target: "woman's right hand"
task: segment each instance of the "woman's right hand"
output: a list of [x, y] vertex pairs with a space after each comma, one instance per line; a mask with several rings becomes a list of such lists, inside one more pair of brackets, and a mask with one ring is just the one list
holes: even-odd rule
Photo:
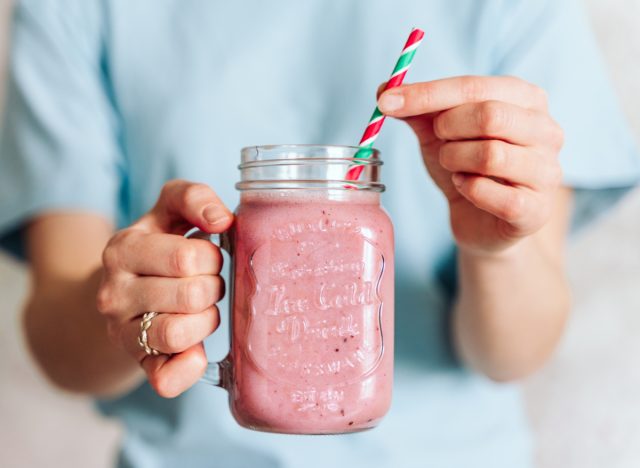
[[[181, 236], [193, 225], [208, 233], [221, 233], [229, 229], [233, 221], [233, 215], [208, 186], [179, 180], [166, 183], [154, 208], [129, 227], [116, 233], [109, 242], [103, 253], [103, 279], [97, 295], [97, 308], [107, 319], [109, 336], [116, 345], [123, 348], [141, 364], [153, 388], [163, 397], [175, 397], [197, 382], [206, 369], [207, 362], [202, 341], [218, 327], [220, 319], [216, 303], [224, 296], [224, 281], [220, 275], [222, 256], [218, 247], [208, 241], [199, 239], [186, 239]], [[149, 346], [162, 354], [155, 356], [147, 355], [138, 343], [142, 315], [149, 311], [158, 312], [147, 332]]]

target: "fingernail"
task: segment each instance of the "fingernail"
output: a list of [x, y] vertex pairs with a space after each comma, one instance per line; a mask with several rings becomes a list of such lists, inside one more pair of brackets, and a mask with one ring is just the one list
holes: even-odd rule
[[465, 179], [465, 177], [463, 174], [459, 173], [454, 173], [452, 176], [452, 182], [454, 185], [454, 186], [459, 188], [463, 183]]
[[378, 106], [380, 110], [384, 112], [388, 112], [395, 111], [401, 109], [404, 105], [405, 100], [403, 95], [401, 92], [393, 91], [390, 91], [383, 93], [378, 102]]
[[219, 224], [227, 220], [227, 215], [219, 209], [218, 205], [212, 204], [204, 208], [203, 212], [203, 216], [210, 225], [214, 225]]

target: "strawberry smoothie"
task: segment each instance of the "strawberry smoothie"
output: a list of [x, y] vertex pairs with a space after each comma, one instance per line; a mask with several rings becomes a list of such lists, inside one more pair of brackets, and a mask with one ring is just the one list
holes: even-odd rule
[[230, 397], [233, 414], [241, 425], [262, 431], [307, 434], [326, 434], [358, 431], [375, 426], [388, 410], [391, 400], [393, 361], [393, 235], [391, 222], [379, 203], [379, 193], [355, 190], [265, 190], [243, 192], [231, 238], [234, 258], [231, 367], [233, 372]]

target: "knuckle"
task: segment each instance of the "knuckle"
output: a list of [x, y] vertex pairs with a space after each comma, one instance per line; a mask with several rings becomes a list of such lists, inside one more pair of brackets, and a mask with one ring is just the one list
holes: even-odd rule
[[181, 277], [192, 276], [196, 270], [196, 261], [197, 254], [195, 246], [192, 244], [186, 244], [180, 246], [173, 251], [172, 258], [173, 267], [176, 274]]
[[200, 183], [190, 183], [183, 189], [181, 197], [181, 201], [184, 206], [189, 206], [194, 204], [206, 198], [209, 193], [209, 189], [207, 185]]
[[476, 102], [482, 100], [486, 93], [486, 87], [483, 80], [479, 77], [473, 76], [465, 76], [461, 78], [460, 83], [461, 93], [466, 102]]
[[205, 309], [209, 304], [208, 304], [210, 296], [207, 285], [203, 279], [198, 278], [198, 279], [195, 278], [184, 282], [179, 288], [179, 304], [184, 312], [199, 312]]
[[517, 221], [521, 219], [523, 215], [525, 206], [525, 199], [523, 195], [518, 191], [513, 191], [510, 195], [506, 197], [502, 206], [502, 210], [501, 217], [508, 222], [512, 223]]
[[114, 234], [107, 244], [102, 254], [102, 263], [105, 268], [110, 271], [116, 270], [121, 267], [122, 253], [122, 249], [125, 248], [138, 233], [131, 229], [124, 229]]
[[503, 144], [496, 140], [487, 140], [481, 144], [481, 148], [479, 154], [479, 160], [478, 162], [481, 173], [489, 175], [497, 175], [505, 171], [507, 156]]
[[107, 271], [111, 271], [117, 269], [119, 265], [119, 255], [118, 251], [117, 242], [113, 237], [107, 245], [103, 251], [102, 256], [102, 263], [104, 267]]
[[412, 86], [408, 87], [405, 91], [407, 94], [407, 102], [413, 100], [419, 103], [419, 107], [426, 108], [432, 108], [434, 103], [435, 95], [433, 91], [431, 83], [422, 83]]
[[165, 183], [162, 187], [160, 194], [160, 199], [165, 199], [172, 196], [175, 192], [178, 187], [185, 183], [183, 180], [178, 179], [174, 179]]
[[439, 114], [434, 120], [433, 123], [433, 130], [434, 134], [438, 139], [442, 140], [446, 140], [449, 134], [449, 124], [446, 112]]
[[196, 368], [199, 375], [203, 375], [205, 373], [208, 363], [204, 353], [198, 353], [193, 356], [194, 363]]
[[469, 198], [477, 200], [482, 198], [482, 186], [479, 178], [473, 178], [468, 181], [466, 190]]
[[505, 129], [509, 123], [509, 116], [503, 104], [496, 101], [485, 101], [478, 106], [477, 115], [477, 123], [481, 132], [489, 136], [493, 135]]
[[224, 279], [220, 276], [215, 276], [215, 285], [216, 283], [214, 296], [215, 302], [214, 300], [215, 304], [223, 298], [225, 294], [226, 286]]
[[215, 245], [211, 243], [209, 243], [210, 248], [211, 247], [213, 254], [213, 259], [214, 271], [216, 274], [220, 272], [223, 266], [224, 260], [222, 253], [220, 248]]
[[129, 228], [118, 231], [113, 238], [115, 243], [119, 245], [122, 244], [129, 244], [139, 233], [138, 231], [132, 228]]
[[96, 295], [96, 306], [99, 312], [104, 315], [111, 315], [116, 312], [115, 301], [114, 294], [115, 296], [115, 288], [113, 288], [110, 282], [104, 282], [100, 287]]
[[218, 307], [214, 304], [211, 308], [211, 326], [210, 333], [212, 333], [216, 331], [220, 325], [220, 315]]

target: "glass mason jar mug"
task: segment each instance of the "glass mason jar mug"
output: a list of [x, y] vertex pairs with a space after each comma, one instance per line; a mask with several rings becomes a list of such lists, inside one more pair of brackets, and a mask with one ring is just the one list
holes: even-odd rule
[[[240, 425], [256, 430], [297, 434], [329, 434], [359, 431], [376, 426], [390, 406], [393, 368], [393, 230], [389, 217], [380, 205], [380, 194], [385, 188], [379, 181], [381, 163], [378, 151], [372, 150], [371, 158], [354, 160], [358, 147], [285, 145], [246, 148], [242, 150], [241, 180], [236, 186], [241, 195], [234, 225], [221, 241], [231, 255], [231, 349], [224, 361], [210, 364], [203, 380], [228, 390], [233, 415]], [[345, 182], [345, 173], [356, 161], [364, 167], [358, 182]]]

